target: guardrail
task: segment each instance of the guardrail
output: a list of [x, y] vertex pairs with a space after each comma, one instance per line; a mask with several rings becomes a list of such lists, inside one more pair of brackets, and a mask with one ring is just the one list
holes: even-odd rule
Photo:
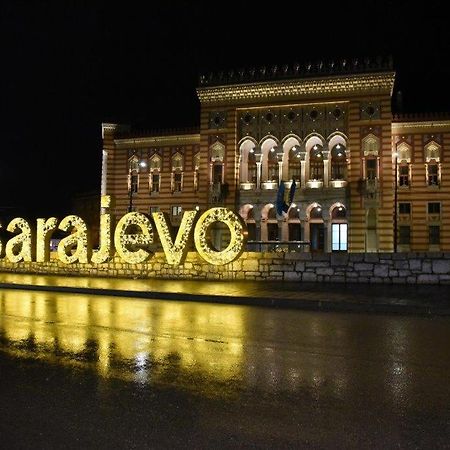
[[310, 246], [311, 243], [308, 241], [286, 241], [270, 240], [268, 241], [247, 241], [246, 251], [271, 252], [301, 252], [305, 251], [305, 248]]

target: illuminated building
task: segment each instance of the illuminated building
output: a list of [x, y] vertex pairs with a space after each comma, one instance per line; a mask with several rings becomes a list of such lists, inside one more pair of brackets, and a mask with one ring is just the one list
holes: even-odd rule
[[[224, 206], [239, 213], [247, 224], [250, 240], [311, 241], [311, 251], [392, 252], [396, 246], [398, 251], [419, 251], [450, 250], [450, 190], [448, 153], [450, 146], [450, 120], [438, 116], [394, 117], [390, 106], [395, 76], [391, 61], [378, 60], [356, 60], [233, 71], [201, 77], [197, 92], [201, 107], [199, 130], [178, 133], [137, 133], [122, 125], [103, 124], [102, 194], [110, 194], [115, 200], [113, 211], [118, 217], [131, 210], [147, 213], [159, 211], [169, 213], [173, 224], [179, 225], [183, 210], [198, 208], [202, 210], [216, 206]], [[284, 183], [286, 201], [293, 179], [296, 184], [293, 200], [285, 211], [277, 210], [277, 195], [280, 183]]]

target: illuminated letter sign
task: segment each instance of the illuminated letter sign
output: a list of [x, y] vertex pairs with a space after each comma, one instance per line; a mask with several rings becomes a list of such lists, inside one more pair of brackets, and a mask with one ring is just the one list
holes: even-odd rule
[[100, 249], [93, 251], [92, 257], [91, 261], [96, 264], [106, 263], [112, 256], [113, 253], [112, 248], [111, 233], [112, 229], [111, 224], [111, 214], [102, 214], [100, 218]]
[[37, 219], [36, 247], [36, 262], [46, 262], [50, 260], [50, 241], [52, 232], [57, 228], [57, 220], [54, 216], [46, 220], [41, 218]]
[[180, 265], [184, 260], [187, 253], [189, 240], [194, 221], [197, 211], [185, 211], [174, 243], [173, 243], [169, 226], [167, 225], [168, 221], [164, 213], [160, 212], [156, 212], [152, 214], [155, 224], [168, 264], [173, 265]]
[[[223, 265], [231, 262], [240, 256], [243, 252], [247, 237], [245, 230], [245, 226], [242, 222], [241, 218], [226, 208], [217, 207], [208, 210], [200, 217], [195, 227], [194, 235], [196, 248], [201, 257], [211, 264], [218, 265]], [[221, 222], [227, 225], [231, 234], [230, 242], [226, 249], [218, 252], [210, 247], [208, 233], [209, 227], [215, 222]]]
[[32, 261], [34, 256], [33, 237], [34, 237], [30, 226], [26, 220], [22, 218], [15, 218], [7, 225], [7, 231], [14, 233], [21, 230], [21, 233], [8, 240], [6, 247], [6, 256], [11, 262], [16, 263], [22, 261], [22, 260], [28, 262]]
[[[126, 262], [133, 264], [138, 264], [146, 261], [150, 256], [150, 252], [144, 248], [153, 242], [153, 232], [150, 221], [145, 215], [137, 212], [130, 212], [120, 219], [116, 227], [114, 235], [114, 242], [116, 250], [120, 257]], [[135, 233], [127, 233], [128, 230], [133, 228], [139, 228], [141, 232]]]
[[90, 256], [90, 245], [88, 232], [86, 224], [80, 217], [73, 215], [69, 215], [62, 220], [59, 226], [59, 229], [72, 232], [72, 234], [64, 238], [59, 242], [57, 250], [59, 259], [64, 263], [69, 264], [78, 261], [81, 263], [87, 263]]

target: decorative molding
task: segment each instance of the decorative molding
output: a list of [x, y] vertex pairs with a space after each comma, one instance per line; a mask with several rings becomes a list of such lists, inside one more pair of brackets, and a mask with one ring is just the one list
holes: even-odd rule
[[405, 132], [410, 133], [415, 131], [422, 132], [431, 131], [429, 132], [446, 131], [450, 131], [450, 120], [445, 121], [439, 121], [437, 122], [433, 121], [411, 122], [400, 122], [392, 123], [392, 132], [399, 133]]
[[159, 136], [137, 138], [119, 139], [115, 139], [114, 142], [118, 148], [127, 148], [130, 146], [160, 145], [158, 146], [166, 145], [189, 144], [195, 144], [200, 143], [200, 134], [192, 134], [188, 135]]
[[295, 98], [316, 96], [324, 97], [336, 94], [376, 94], [385, 93], [391, 95], [395, 76], [394, 72], [344, 76], [342, 77], [327, 77], [312, 79], [306, 79], [263, 82], [225, 86], [205, 87], [197, 88], [197, 93], [201, 104], [210, 104], [237, 103], [246, 100], [265, 100], [273, 98], [295, 97]]

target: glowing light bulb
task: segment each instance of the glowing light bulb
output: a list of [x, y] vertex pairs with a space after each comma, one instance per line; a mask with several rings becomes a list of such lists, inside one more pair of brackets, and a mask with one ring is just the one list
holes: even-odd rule
[[141, 165], [139, 166], [145, 168], [147, 165], [148, 164], [144, 161], [140, 161], [139, 165]]

